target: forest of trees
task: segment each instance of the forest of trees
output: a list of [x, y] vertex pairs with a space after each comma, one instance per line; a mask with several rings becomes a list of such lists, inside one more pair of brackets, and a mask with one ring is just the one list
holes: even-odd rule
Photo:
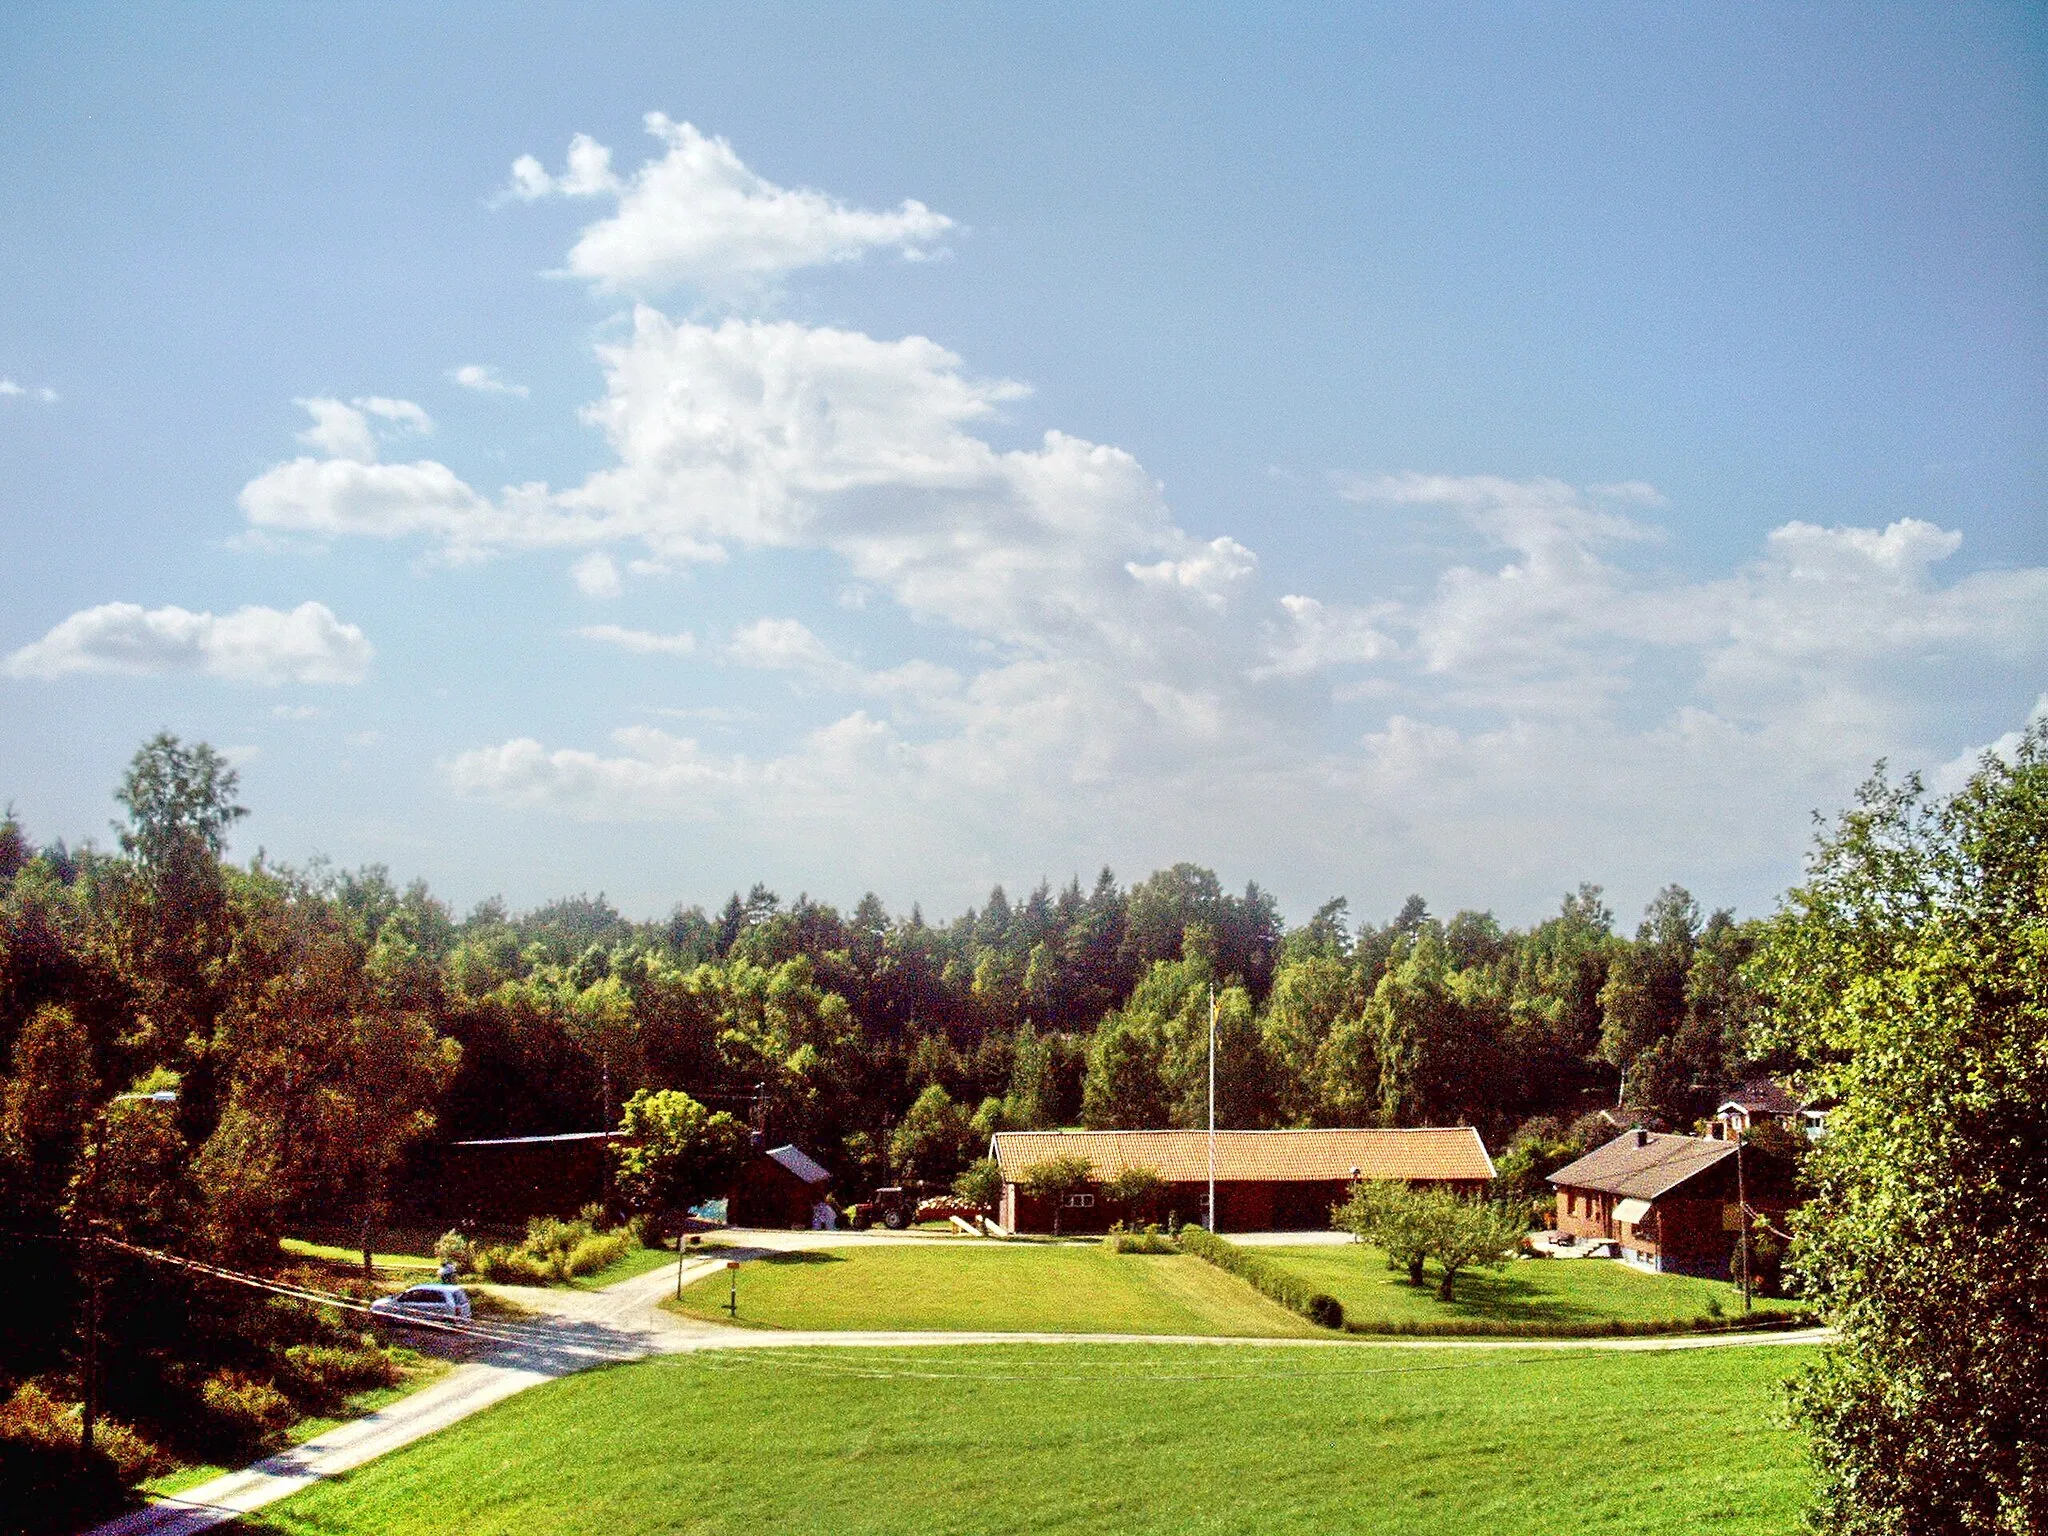
[[1667, 887], [1627, 936], [1593, 885], [1565, 897], [1556, 916], [1523, 932], [1468, 910], [1440, 920], [1418, 895], [1386, 924], [1352, 923], [1340, 897], [1291, 930], [1257, 884], [1232, 895], [1209, 870], [1182, 863], [1124, 887], [1111, 872], [1013, 898], [998, 886], [983, 905], [940, 924], [865, 896], [850, 912], [756, 887], [713, 915], [691, 906], [657, 922], [630, 922], [600, 896], [564, 899], [518, 916], [491, 900], [459, 919], [419, 881], [400, 889], [384, 870], [229, 863], [222, 854], [240, 808], [234, 771], [208, 747], [161, 736], [141, 749], [116, 795], [126, 814], [115, 851], [35, 843], [11, 813], [0, 827], [0, 1188], [10, 1223], [55, 1222], [89, 1134], [90, 1106], [150, 1085], [176, 1084], [174, 1111], [111, 1116], [108, 1173], [137, 1159], [177, 1177], [143, 1201], [228, 1256], [266, 1253], [283, 1224], [310, 1211], [376, 1220], [405, 1183], [406, 1160], [434, 1141], [606, 1128], [638, 1088], [674, 1088], [805, 1147], [835, 1170], [843, 1196], [895, 1176], [946, 1179], [997, 1129], [1077, 1124], [1146, 1127], [1199, 1124], [1204, 1107], [1209, 992], [1218, 999], [1219, 1121], [1228, 1126], [1475, 1124], [1491, 1146], [1563, 1146], [1572, 1121], [1601, 1105], [1688, 1127], [1730, 1079], [1751, 1069], [1753, 928]]
[[[1590, 884], [1527, 931], [1468, 910], [1440, 919], [1416, 896], [1386, 923], [1354, 922], [1340, 897], [1291, 930], [1256, 884], [1235, 895], [1196, 865], [1008, 895], [937, 925], [866, 895], [850, 913], [757, 887], [721, 908], [633, 923], [600, 897], [565, 899], [518, 916], [491, 900], [459, 919], [418, 881], [401, 890], [383, 869], [290, 868], [223, 857], [241, 809], [235, 772], [213, 749], [162, 735], [142, 746], [118, 789], [117, 848], [36, 843], [10, 811], [0, 827], [0, 1229], [19, 1303], [0, 1314], [0, 1388], [19, 1383], [0, 1459], [62, 1432], [59, 1393], [76, 1392], [82, 1272], [96, 1233], [254, 1267], [279, 1263], [278, 1235], [297, 1221], [347, 1221], [369, 1238], [450, 1139], [609, 1128], [643, 1088], [693, 1116], [722, 1111], [825, 1161], [845, 1198], [887, 1178], [947, 1179], [1002, 1127], [1198, 1125], [1204, 1112], [1210, 996], [1216, 999], [1220, 1123], [1232, 1127], [1473, 1123], [1499, 1157], [1501, 1196], [1540, 1194], [1542, 1174], [1628, 1120], [1690, 1129], [1735, 1078], [1789, 1070], [1839, 1106], [1809, 1164], [1788, 1267], [1846, 1340], [1797, 1389], [1833, 1530], [2032, 1529], [2048, 1498], [2039, 1456], [2048, 1073], [2048, 725], [1946, 802], [1878, 775], [1814, 850], [1807, 877], [1769, 918], [1741, 922], [1667, 886], [1628, 934]], [[311, 1349], [297, 1368], [263, 1367], [309, 1400], [304, 1361], [341, 1358], [302, 1306], [289, 1346], [278, 1305], [135, 1264], [106, 1278], [110, 1404], [214, 1457], [205, 1425], [262, 1425], [282, 1397], [248, 1362]]]

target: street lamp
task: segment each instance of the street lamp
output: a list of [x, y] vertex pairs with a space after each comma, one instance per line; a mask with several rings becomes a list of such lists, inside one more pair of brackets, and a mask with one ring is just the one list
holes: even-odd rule
[[87, 1345], [82, 1417], [81, 1449], [87, 1458], [93, 1453], [97, 1415], [100, 1308], [99, 1160], [106, 1113], [113, 1105], [126, 1102], [148, 1102], [162, 1105], [178, 1103], [178, 1091], [163, 1089], [150, 1092], [118, 1095], [94, 1112], [91, 1122], [91, 1138], [87, 1144], [85, 1238], [82, 1250], [87, 1269]]

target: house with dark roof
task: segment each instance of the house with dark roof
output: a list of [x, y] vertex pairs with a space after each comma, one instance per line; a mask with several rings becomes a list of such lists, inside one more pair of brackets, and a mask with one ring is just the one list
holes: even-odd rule
[[726, 1221], [732, 1227], [809, 1229], [825, 1219], [819, 1208], [824, 1203], [831, 1180], [831, 1172], [796, 1146], [788, 1144], [763, 1151], [757, 1143], [753, 1156], [742, 1166], [727, 1196]]
[[[1323, 1230], [1351, 1182], [1361, 1178], [1397, 1180], [1452, 1189], [1462, 1194], [1483, 1195], [1495, 1169], [1475, 1129], [1468, 1127], [1396, 1129], [1220, 1130], [1214, 1133], [1214, 1176], [1219, 1230]], [[989, 1147], [1004, 1180], [998, 1222], [1012, 1232], [1050, 1232], [1054, 1224], [1050, 1202], [1023, 1190], [1030, 1168], [1057, 1155], [1086, 1159], [1092, 1173], [1086, 1186], [1066, 1195], [1058, 1226], [1063, 1231], [1100, 1231], [1126, 1214], [1104, 1199], [1101, 1187], [1129, 1168], [1151, 1168], [1165, 1183], [1156, 1214], [1200, 1222], [1205, 1212], [1211, 1165], [1210, 1134], [1203, 1130], [999, 1131]]]
[[1751, 1211], [1781, 1214], [1786, 1205], [1780, 1191], [1743, 1187], [1739, 1140], [1661, 1134], [1638, 1128], [1626, 1132], [1548, 1176], [1557, 1197], [1556, 1229], [1583, 1241], [1614, 1243], [1621, 1258], [1654, 1271], [1729, 1278], [1741, 1230], [1741, 1199], [1746, 1195]]
[[1715, 1111], [1709, 1134], [1719, 1140], [1745, 1135], [1762, 1123], [1775, 1123], [1817, 1139], [1825, 1130], [1826, 1108], [1798, 1097], [1776, 1080], [1765, 1078], [1747, 1081], [1730, 1090]]

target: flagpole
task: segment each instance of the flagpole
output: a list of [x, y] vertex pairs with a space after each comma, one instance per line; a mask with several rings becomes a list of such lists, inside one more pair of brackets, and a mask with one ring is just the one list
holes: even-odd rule
[[1217, 1231], [1215, 1151], [1216, 1031], [1216, 1006], [1215, 991], [1212, 983], [1209, 998], [1208, 1086], [1208, 1228], [1213, 1233]]

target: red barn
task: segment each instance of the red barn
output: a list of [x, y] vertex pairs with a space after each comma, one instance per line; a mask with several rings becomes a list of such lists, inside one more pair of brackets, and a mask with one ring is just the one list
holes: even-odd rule
[[[1323, 1230], [1351, 1183], [1360, 1178], [1397, 1180], [1450, 1188], [1462, 1194], [1483, 1194], [1495, 1170], [1475, 1128], [1447, 1127], [1399, 1129], [1220, 1130], [1214, 1133], [1214, 1172], [1220, 1231]], [[1003, 1176], [999, 1223], [1012, 1232], [1051, 1232], [1054, 1223], [1049, 1201], [1026, 1194], [1021, 1186], [1032, 1166], [1058, 1155], [1086, 1158], [1093, 1174], [1087, 1186], [1066, 1196], [1059, 1223], [1061, 1232], [1097, 1232], [1132, 1214], [1112, 1208], [1100, 1187], [1129, 1167], [1150, 1168], [1166, 1184], [1156, 1214], [1200, 1223], [1205, 1209], [1210, 1171], [1210, 1133], [1199, 1130], [997, 1132], [989, 1150]]]

